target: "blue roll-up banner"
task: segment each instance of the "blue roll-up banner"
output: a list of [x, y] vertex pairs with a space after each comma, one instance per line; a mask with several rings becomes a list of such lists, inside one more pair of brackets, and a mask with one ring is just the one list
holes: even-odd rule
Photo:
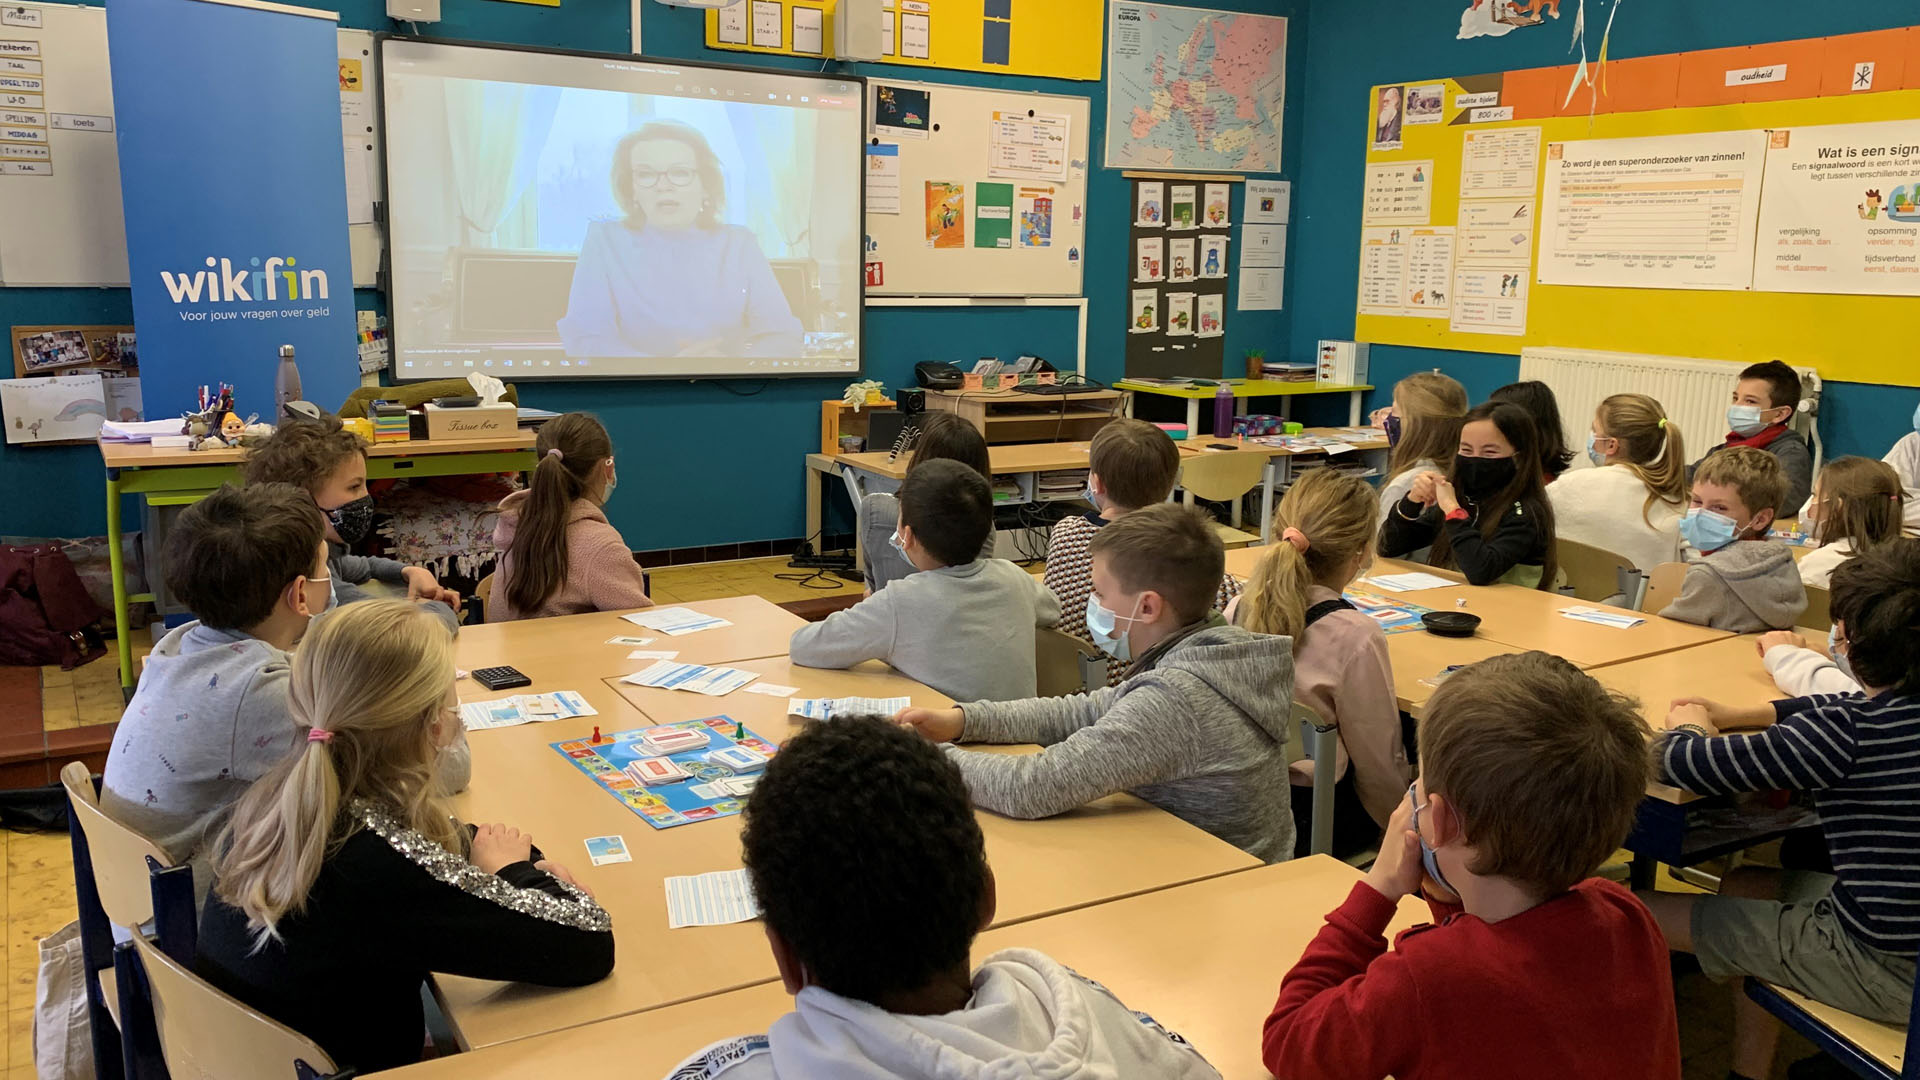
[[279, 346], [295, 345], [305, 398], [332, 411], [359, 385], [337, 73], [335, 13], [227, 0], [115, 0], [107, 6], [111, 72], [134, 314], [140, 349], [143, 401], [150, 420], [191, 411], [201, 384], [233, 383], [237, 411], [272, 423]]

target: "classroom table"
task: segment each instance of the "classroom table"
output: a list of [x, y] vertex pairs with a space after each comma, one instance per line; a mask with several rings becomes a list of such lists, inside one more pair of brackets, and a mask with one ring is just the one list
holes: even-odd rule
[[[1751, 798], [1694, 795], [1656, 782], [1643, 800], [1627, 848], [1635, 853], [1633, 872], [1636, 885], [1651, 884], [1656, 864], [1689, 865], [1768, 841], [1806, 823], [1805, 814], [1753, 807]], [[1673, 699], [1696, 696], [1735, 706], [1764, 704], [1784, 697], [1763, 667], [1756, 645], [1759, 635], [1740, 635], [1624, 663], [1597, 668], [1590, 673], [1605, 686], [1638, 699], [1642, 714], [1654, 732], [1662, 731]], [[1737, 804], [1746, 807], [1740, 814], [1729, 811]]]
[[[666, 722], [724, 714], [779, 742], [799, 729], [785, 716], [785, 699], [737, 691], [722, 698], [628, 686], [607, 677], [648, 663], [625, 660], [629, 648], [604, 644], [606, 638], [638, 629], [605, 613], [567, 628], [571, 648], [553, 649], [546, 620], [502, 624], [498, 634], [459, 641], [459, 664], [468, 668], [505, 659], [534, 679], [532, 686], [494, 694], [462, 682], [463, 701], [566, 689], [582, 693], [601, 715], [470, 733], [474, 782], [455, 803], [462, 820], [507, 822], [529, 831], [544, 852], [576, 873], [613, 915], [619, 960], [612, 977], [590, 987], [560, 991], [456, 977], [436, 977], [436, 992], [464, 1047], [490, 1045], [747, 986], [777, 977], [757, 924], [668, 930], [662, 877], [739, 868], [739, 816], [656, 830], [589, 780], [549, 744]], [[983, 812], [979, 816], [999, 879], [999, 923], [1010, 923], [1258, 866], [1255, 858], [1130, 795], [1120, 794], [1046, 821], [1018, 821]], [[797, 696], [907, 696], [917, 704], [943, 708], [950, 700], [873, 662], [852, 671], [805, 670], [779, 656], [735, 665], [761, 672], [767, 681], [797, 687]], [[590, 866], [581, 843], [587, 836], [624, 835], [634, 858], [630, 863]], [[658, 641], [654, 646], [691, 655], [702, 632]], [[685, 605], [710, 611], [713, 601]]]
[[[148, 506], [190, 505], [228, 481], [237, 483], [246, 451], [239, 448], [197, 451], [140, 444], [100, 441], [99, 445], [106, 477], [107, 536], [117, 539], [121, 534], [121, 495], [143, 495]], [[534, 465], [534, 432], [522, 430], [506, 438], [424, 440], [373, 444], [368, 450], [367, 479], [374, 480], [529, 471]], [[154, 601], [153, 593], [128, 595], [121, 544], [109, 543], [115, 627], [122, 693], [130, 698], [135, 679], [126, 610], [129, 603]], [[147, 572], [150, 576], [161, 573], [157, 552], [150, 545]]]
[[[594, 679], [641, 670], [654, 661], [625, 659], [632, 650], [676, 651], [681, 662], [713, 665], [786, 655], [792, 634], [807, 622], [758, 595], [752, 595], [657, 606], [682, 608], [729, 621], [734, 625], [675, 637], [617, 617], [631, 612], [598, 612], [541, 619], [466, 626], [459, 632], [463, 668], [505, 665], [520, 667], [522, 660], [566, 661], [573, 656], [591, 657], [604, 665], [594, 675]], [[621, 647], [606, 644], [614, 636], [652, 638], [648, 645]]]
[[[1190, 1041], [1223, 1076], [1237, 1080], [1270, 1076], [1259, 1059], [1261, 1026], [1273, 1003], [1281, 979], [1323, 924], [1323, 916], [1344, 900], [1362, 873], [1328, 856], [1317, 855], [988, 930], [976, 940], [972, 955], [976, 963], [1004, 948], [1034, 948], [1108, 987], [1131, 1009], [1142, 1011]], [[460, 1077], [475, 1080], [561, 1074], [577, 1080], [605, 1077], [661, 1077], [696, 1050], [730, 1036], [762, 1032], [793, 1003], [778, 981], [417, 1065], [393, 1074], [411, 1080]], [[1401, 902], [1387, 937], [1431, 918], [1425, 902], [1409, 897]]]
[[[1278, 397], [1282, 417], [1291, 416], [1292, 398], [1300, 396], [1343, 393], [1349, 396], [1349, 424], [1357, 427], [1361, 422], [1360, 412], [1363, 393], [1374, 388], [1371, 384], [1355, 385], [1334, 385], [1276, 380], [1227, 379], [1223, 381], [1233, 390], [1236, 415], [1245, 415], [1250, 398]], [[1132, 395], [1145, 394], [1186, 400], [1186, 422], [1190, 436], [1197, 436], [1202, 402], [1210, 403], [1217, 393], [1217, 385], [1171, 385], [1123, 379], [1114, 384], [1115, 389], [1130, 391]], [[1133, 416], [1134, 397], [1128, 396], [1126, 416]]]

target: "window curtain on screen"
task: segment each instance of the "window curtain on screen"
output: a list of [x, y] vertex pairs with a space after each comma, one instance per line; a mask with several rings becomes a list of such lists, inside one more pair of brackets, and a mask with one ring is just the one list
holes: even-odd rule
[[[739, 191], [730, 176], [729, 202], [740, 207], [730, 216], [753, 231], [770, 258], [790, 258], [810, 255], [810, 228], [815, 182], [814, 170], [795, 168], [795, 163], [810, 161], [817, 151], [815, 115], [807, 111], [755, 109], [747, 111], [751, 126], [741, 133], [740, 151], [745, 163]], [[769, 183], [763, 178], [779, 177], [777, 182]]]
[[[445, 83], [448, 125], [455, 185], [467, 244], [484, 247], [511, 247], [528, 245], [536, 224], [522, 214], [514, 222], [514, 228], [502, 229], [533, 178], [560, 98], [560, 88], [505, 85], [472, 80], [450, 80]], [[504, 231], [525, 236], [500, 235]]]

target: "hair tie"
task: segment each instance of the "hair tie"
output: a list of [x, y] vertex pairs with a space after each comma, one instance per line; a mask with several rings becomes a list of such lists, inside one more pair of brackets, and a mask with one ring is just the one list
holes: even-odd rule
[[1300, 553], [1305, 553], [1311, 545], [1308, 538], [1296, 528], [1288, 527], [1282, 531], [1282, 539], [1290, 544]]
[[329, 743], [334, 736], [334, 732], [318, 727], [312, 727], [307, 734], [307, 742], [312, 743], [316, 742], [323, 743]]
[[1657, 422], [1657, 426], [1661, 429], [1664, 429], [1667, 425], [1668, 421], [1666, 417], [1660, 417]]
[[564, 454], [560, 448], [556, 447], [548, 450], [545, 456], [546, 458], [564, 460]]

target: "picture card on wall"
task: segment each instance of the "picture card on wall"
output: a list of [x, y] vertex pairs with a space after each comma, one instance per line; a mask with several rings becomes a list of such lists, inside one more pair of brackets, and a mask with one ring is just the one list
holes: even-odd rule
[[1168, 280], [1177, 283], [1190, 282], [1196, 279], [1196, 237], [1173, 238], [1168, 245]]
[[1225, 227], [1230, 224], [1230, 185], [1224, 183], [1218, 184], [1210, 184], [1204, 187], [1205, 197], [1203, 223], [1208, 228]]
[[1246, 183], [1246, 198], [1242, 215], [1243, 222], [1251, 224], [1285, 224], [1290, 220], [1291, 181], [1259, 180], [1250, 179]]
[[1240, 264], [1242, 268], [1255, 267], [1277, 267], [1285, 265], [1285, 254], [1287, 225], [1249, 225], [1243, 227], [1240, 254]]
[[1197, 192], [1196, 184], [1177, 184], [1171, 186], [1167, 216], [1169, 229], [1192, 229], [1198, 227]]
[[1157, 282], [1165, 280], [1165, 269], [1164, 256], [1165, 240], [1161, 237], [1140, 238], [1136, 243], [1136, 252], [1134, 280], [1140, 282]]
[[1200, 237], [1197, 267], [1199, 278], [1222, 279], [1228, 277], [1228, 260], [1227, 255], [1228, 237], [1224, 235], [1204, 235]]
[[1193, 320], [1195, 293], [1187, 292], [1169, 292], [1166, 297], [1167, 303], [1166, 332], [1168, 336], [1191, 336], [1195, 333]]
[[1159, 295], [1156, 289], [1134, 289], [1131, 294], [1132, 298], [1129, 313], [1129, 333], [1150, 333], [1159, 330]]
[[1243, 267], [1239, 276], [1239, 290], [1236, 307], [1241, 310], [1281, 310], [1284, 284], [1284, 267], [1261, 268]]
[[1207, 294], [1198, 296], [1197, 327], [1197, 336], [1203, 338], [1218, 337], [1224, 335], [1224, 294]]
[[1165, 184], [1157, 181], [1143, 181], [1137, 185], [1135, 225], [1142, 227], [1162, 227], [1165, 222]]

